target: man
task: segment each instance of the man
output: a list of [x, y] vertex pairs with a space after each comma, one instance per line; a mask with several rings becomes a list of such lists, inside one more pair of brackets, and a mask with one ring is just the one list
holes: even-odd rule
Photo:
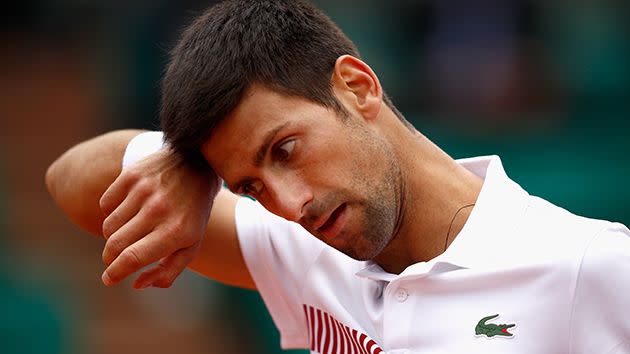
[[[620, 353], [630, 353], [630, 322], [627, 318], [630, 265], [630, 234], [624, 225], [579, 217], [530, 195], [507, 177], [497, 156], [456, 161], [408, 124], [384, 93], [376, 74], [360, 58], [353, 45], [326, 16], [302, 1], [233, 1], [213, 7], [187, 29], [173, 52], [163, 83], [162, 125], [167, 146], [163, 148], [160, 132], [116, 131], [78, 145], [54, 162], [47, 174], [48, 188], [63, 210], [82, 228], [105, 237], [103, 283], [112, 286], [146, 265], [159, 263], [136, 278], [134, 287], [168, 287], [185, 266], [220, 282], [259, 290], [279, 330], [284, 348], [308, 348], [315, 353]], [[258, 203], [219, 189], [218, 174], [235, 194], [250, 194]]]

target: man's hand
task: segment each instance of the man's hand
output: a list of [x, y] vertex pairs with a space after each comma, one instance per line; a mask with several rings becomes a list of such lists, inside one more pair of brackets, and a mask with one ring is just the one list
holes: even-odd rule
[[212, 172], [200, 172], [184, 165], [170, 150], [164, 149], [124, 169], [100, 199], [100, 206], [106, 218], [103, 223], [103, 236], [107, 240], [102, 256], [107, 268], [102, 276], [103, 283], [108, 286], [115, 285], [133, 273], [150, 264], [159, 261], [157, 265], [143, 272], [134, 283], [134, 288], [144, 288], [148, 286], [169, 287], [194, 257], [201, 243], [214, 199], [221, 187], [221, 180]]

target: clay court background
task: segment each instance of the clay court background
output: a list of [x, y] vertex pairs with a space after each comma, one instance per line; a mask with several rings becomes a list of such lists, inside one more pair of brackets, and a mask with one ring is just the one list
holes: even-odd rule
[[[102, 242], [77, 229], [58, 211], [44, 189], [43, 176], [49, 163], [71, 145], [105, 131], [122, 127], [156, 128], [159, 78], [168, 52], [181, 28], [212, 1], [145, 1], [44, 0], [7, 2], [0, 27], [0, 228], [0, 353], [17, 353], [280, 353], [278, 336], [257, 293], [224, 287], [191, 273], [184, 274], [170, 290], [133, 291], [128, 282], [111, 290], [100, 283]], [[372, 66], [398, 107], [416, 126], [455, 158], [485, 154], [500, 154], [509, 175], [531, 192], [579, 214], [630, 223], [630, 133], [630, 34], [627, 1], [461, 1], [447, 0], [341, 1], [316, 1], [357, 44], [365, 60]]]

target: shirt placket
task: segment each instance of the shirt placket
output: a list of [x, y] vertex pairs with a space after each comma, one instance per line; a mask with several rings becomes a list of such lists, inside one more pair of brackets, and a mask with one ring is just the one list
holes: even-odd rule
[[413, 334], [413, 328], [417, 325], [418, 319], [415, 318], [416, 309], [420, 300], [422, 295], [418, 290], [417, 283], [423, 278], [428, 275], [430, 268], [430, 264], [423, 264], [423, 266], [416, 265], [413, 273], [398, 277], [386, 286], [383, 295], [384, 306], [383, 335], [384, 346], [388, 348], [387, 353], [396, 354], [400, 354], [411, 353], [410, 348], [409, 336]]

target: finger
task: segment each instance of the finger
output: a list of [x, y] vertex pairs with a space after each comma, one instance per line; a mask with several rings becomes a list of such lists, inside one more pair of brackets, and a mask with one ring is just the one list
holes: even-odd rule
[[102, 254], [102, 261], [108, 266], [127, 248], [141, 239], [145, 237], [154, 231], [151, 221], [158, 217], [159, 212], [153, 211], [151, 207], [148, 206], [144, 208], [130, 220], [122, 226], [108, 238], [104, 247]]
[[174, 251], [168, 248], [169, 247], [164, 240], [164, 236], [154, 230], [153, 232], [127, 247], [114, 259], [104, 272], [102, 276], [103, 283], [108, 286], [115, 285], [133, 273], [148, 265], [165, 257]]
[[[168, 210], [168, 207], [163, 197], [155, 196], [149, 200], [141, 202], [142, 208], [138, 213], [122, 226], [108, 238], [102, 255], [103, 261], [107, 266], [127, 247], [148, 234], [154, 229], [156, 220], [163, 220]], [[164, 242], [172, 241], [176, 241], [176, 237], [166, 237]], [[163, 230], [176, 230], [176, 228], [165, 229]]]
[[162, 259], [152, 268], [143, 272], [134, 283], [134, 288], [141, 289], [151, 286], [166, 288], [170, 287], [178, 276], [182, 273], [187, 266], [193, 259], [198, 247], [196, 245], [182, 249]]
[[117, 206], [124, 200], [132, 186], [140, 179], [140, 176], [135, 172], [131, 170], [123, 170], [120, 174], [102, 195], [99, 201], [99, 205], [102, 212], [107, 216], [116, 209]]
[[140, 210], [142, 203], [146, 198], [148, 194], [140, 191], [133, 191], [125, 198], [121, 204], [117, 206], [115, 210], [109, 214], [103, 222], [102, 227], [102, 235], [107, 240], [117, 231], [123, 226], [129, 222], [133, 217], [137, 215]]

